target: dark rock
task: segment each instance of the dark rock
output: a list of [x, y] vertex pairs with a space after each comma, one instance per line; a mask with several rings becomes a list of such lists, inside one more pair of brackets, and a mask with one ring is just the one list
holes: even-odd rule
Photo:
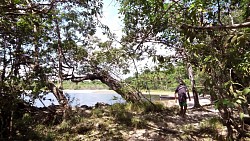
[[97, 108], [106, 107], [107, 106], [111, 106], [109, 104], [101, 102], [97, 102], [94, 107]]
[[83, 105], [79, 107], [83, 110], [91, 110], [93, 108], [86, 105]]

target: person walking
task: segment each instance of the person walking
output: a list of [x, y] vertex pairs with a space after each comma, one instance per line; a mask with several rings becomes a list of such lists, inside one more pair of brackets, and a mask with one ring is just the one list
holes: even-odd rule
[[187, 94], [190, 102], [191, 100], [187, 86], [182, 82], [180, 82], [178, 87], [176, 88], [175, 93], [175, 101], [177, 104], [176, 95], [178, 92], [178, 97], [179, 105], [181, 110], [180, 112], [180, 116], [185, 117], [187, 108]]

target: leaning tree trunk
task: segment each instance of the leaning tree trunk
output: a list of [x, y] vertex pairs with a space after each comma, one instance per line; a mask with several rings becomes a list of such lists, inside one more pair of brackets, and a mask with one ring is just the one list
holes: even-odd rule
[[139, 103], [143, 102], [143, 97], [142, 93], [131, 86], [130, 86], [127, 84], [117, 80], [111, 76], [110, 76], [108, 72], [104, 71], [100, 71], [100, 72], [92, 74], [88, 74], [83, 77], [79, 77], [69, 78], [73, 82], [80, 82], [86, 80], [99, 80], [103, 83], [107, 85], [108, 87], [116, 92], [124, 98], [124, 100], [129, 101], [133, 103]]
[[104, 83], [110, 87], [108, 88], [110, 88], [115, 91], [119, 94], [127, 101], [133, 102], [134, 103], [138, 102], [142, 102], [142, 93], [130, 86], [117, 80], [112, 77], [106, 72], [102, 72], [101, 75], [100, 80], [103, 84]]
[[68, 101], [66, 97], [63, 93], [63, 91], [58, 88], [55, 84], [49, 81], [48, 80], [47, 85], [48, 89], [53, 93], [57, 100], [60, 105], [60, 106], [65, 107], [69, 106], [68, 105]]
[[70, 116], [69, 113], [71, 109], [71, 107], [69, 105], [68, 99], [66, 97], [61, 89], [60, 89], [56, 86], [55, 85], [55, 84], [49, 81], [47, 81], [47, 87], [49, 88], [56, 98], [59, 104], [60, 105], [63, 112], [63, 119], [66, 119], [66, 121], [69, 117]]
[[194, 108], [197, 108], [201, 106], [199, 102], [198, 94], [196, 90], [194, 76], [193, 75], [193, 71], [192, 67], [190, 63], [188, 63], [187, 66], [189, 77], [189, 78], [191, 82], [192, 91], [194, 99]]
[[62, 90], [56, 86], [53, 82], [49, 81], [47, 77], [42, 73], [38, 73], [41, 72], [42, 72], [42, 68], [38, 65], [33, 67], [33, 71], [37, 72], [36, 73], [36, 75], [38, 75], [40, 77], [41, 81], [45, 82], [47, 84], [45, 84], [47, 88], [51, 91], [57, 100], [61, 107], [68, 107], [69, 105], [68, 106], [68, 101], [65, 95], [64, 95]]

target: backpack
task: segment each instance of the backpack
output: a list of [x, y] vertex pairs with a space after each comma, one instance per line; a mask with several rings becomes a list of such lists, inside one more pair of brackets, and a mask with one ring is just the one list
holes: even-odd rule
[[185, 101], [186, 101], [187, 97], [186, 93], [187, 87], [184, 85], [179, 85], [176, 90], [178, 93], [178, 97], [180, 98], [178, 98], [180, 102]]

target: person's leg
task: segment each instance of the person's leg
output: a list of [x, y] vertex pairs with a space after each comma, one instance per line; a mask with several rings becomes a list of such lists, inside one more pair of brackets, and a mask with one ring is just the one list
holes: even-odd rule
[[180, 104], [180, 116], [184, 115], [183, 114], [183, 111], [184, 109], [182, 104]]
[[184, 106], [183, 115], [181, 116], [185, 117], [187, 108], [187, 104], [185, 105]]

